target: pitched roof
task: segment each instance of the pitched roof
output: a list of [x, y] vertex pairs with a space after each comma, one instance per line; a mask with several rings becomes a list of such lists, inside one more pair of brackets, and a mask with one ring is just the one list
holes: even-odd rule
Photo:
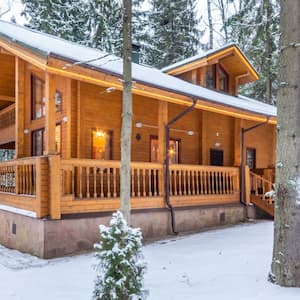
[[[24, 27], [4, 21], [0, 21], [0, 39], [4, 40], [9, 43], [16, 44], [46, 58], [55, 57], [70, 62], [79, 62], [82, 66], [119, 77], [122, 76], [123, 63], [121, 58], [106, 53], [101, 51], [74, 43]], [[139, 83], [175, 93], [181, 95], [206, 101], [238, 109], [265, 116], [276, 117], [276, 107], [251, 99], [232, 96], [215, 91], [187, 82], [175, 77], [168, 75], [157, 69], [144, 66], [133, 63], [132, 70], [133, 80]]]

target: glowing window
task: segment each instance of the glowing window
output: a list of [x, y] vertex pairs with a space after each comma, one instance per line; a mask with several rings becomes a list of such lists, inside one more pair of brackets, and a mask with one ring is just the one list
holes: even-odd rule
[[[169, 144], [169, 162], [172, 163], [176, 164], [180, 163], [180, 140], [170, 139]], [[151, 137], [150, 140], [150, 145], [151, 149], [150, 154], [150, 161], [153, 162], [158, 162], [158, 138], [156, 137]]]
[[111, 160], [112, 158], [112, 131], [93, 130], [92, 135], [92, 157], [93, 159], [106, 160]]

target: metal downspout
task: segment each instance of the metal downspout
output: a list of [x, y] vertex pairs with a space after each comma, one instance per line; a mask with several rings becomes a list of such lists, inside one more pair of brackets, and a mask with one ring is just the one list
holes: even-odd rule
[[170, 126], [180, 119], [188, 113], [193, 110], [197, 102], [197, 100], [193, 99], [193, 105], [189, 107], [180, 113], [168, 122], [165, 127], [165, 135], [166, 133], [165, 142], [165, 154], [166, 152], [165, 159], [165, 201], [167, 206], [170, 211], [171, 218], [171, 222], [172, 230], [173, 234], [177, 235], [178, 233], [176, 230], [176, 222], [175, 218], [174, 209], [171, 203], [170, 202], [170, 179], [169, 181], [170, 175], [170, 171], [169, 152], [170, 130]]

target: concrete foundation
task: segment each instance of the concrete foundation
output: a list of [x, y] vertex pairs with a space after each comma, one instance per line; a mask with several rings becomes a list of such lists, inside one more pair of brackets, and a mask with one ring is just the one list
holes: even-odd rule
[[[41, 257], [46, 258], [50, 258], [62, 256], [92, 249], [95, 242], [99, 241], [99, 224], [108, 224], [111, 217], [111, 213], [93, 215], [88, 215], [66, 216], [61, 220], [36, 219], [10, 212], [0, 210], [0, 243], [6, 247], [15, 249]], [[179, 233], [190, 232], [195, 232], [207, 228], [222, 225], [236, 224], [245, 220], [245, 208], [239, 204], [232, 204], [230, 205], [181, 208], [175, 209], [176, 229]], [[132, 216], [132, 226], [141, 228], [145, 240], [162, 238], [173, 233], [171, 232], [170, 212], [166, 209], [161, 210], [147, 210], [133, 211]]]

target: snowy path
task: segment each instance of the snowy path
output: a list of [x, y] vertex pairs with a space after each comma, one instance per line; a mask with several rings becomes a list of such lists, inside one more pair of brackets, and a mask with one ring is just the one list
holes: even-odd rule
[[[144, 251], [148, 265], [146, 280], [147, 287], [150, 291], [149, 299], [154, 300], [199, 300], [296, 300], [300, 300], [300, 289], [283, 288], [270, 284], [266, 279], [270, 266], [272, 247], [272, 222], [262, 222], [257, 224], [248, 224], [181, 237], [145, 246]], [[39, 259], [0, 247], [0, 299], [45, 300], [79, 300], [90, 299], [95, 273], [91, 266], [95, 261], [92, 254], [83, 255], [48, 261]]]

